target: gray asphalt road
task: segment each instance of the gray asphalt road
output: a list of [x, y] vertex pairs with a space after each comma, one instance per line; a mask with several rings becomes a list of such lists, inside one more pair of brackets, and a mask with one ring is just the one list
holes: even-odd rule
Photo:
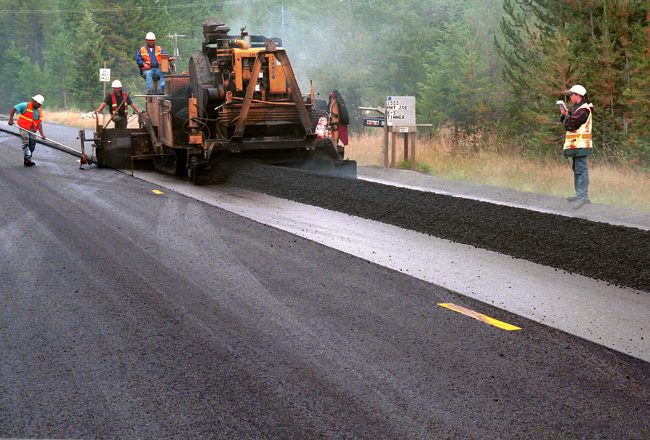
[[[75, 161], [61, 153], [37, 149], [37, 167], [24, 169], [16, 139], [0, 136], [0, 354], [0, 437], [109, 438], [312, 438], [605, 439], [644, 439], [650, 437], [650, 365], [442, 289], [174, 193], [154, 194], [151, 185], [110, 170], [77, 170]], [[440, 302], [455, 303], [523, 328], [509, 333], [437, 306]]]

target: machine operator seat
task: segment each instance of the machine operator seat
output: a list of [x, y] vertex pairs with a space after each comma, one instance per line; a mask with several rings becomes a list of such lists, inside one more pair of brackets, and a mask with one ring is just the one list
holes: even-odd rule
[[[161, 54], [161, 62], [159, 67], [162, 74], [176, 73], [175, 57], [171, 57], [167, 54]], [[158, 90], [158, 83], [161, 78], [159, 74], [153, 73], [153, 80], [154, 90]], [[140, 76], [145, 79], [144, 70], [140, 69]]]

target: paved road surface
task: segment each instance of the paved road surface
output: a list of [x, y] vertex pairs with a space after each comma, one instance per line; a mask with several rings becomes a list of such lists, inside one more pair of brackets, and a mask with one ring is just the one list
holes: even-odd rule
[[[0, 300], [3, 306], [0, 324], [0, 437], [111, 438], [155, 437], [240, 438], [553, 438], [646, 438], [650, 437], [649, 364], [472, 300], [439, 287], [381, 267], [173, 193], [154, 194], [152, 185], [109, 170], [78, 171], [69, 157], [41, 148], [34, 168], [23, 168], [15, 139], [0, 136]], [[520, 331], [504, 331], [437, 306], [441, 302], [458, 304], [524, 328]]]

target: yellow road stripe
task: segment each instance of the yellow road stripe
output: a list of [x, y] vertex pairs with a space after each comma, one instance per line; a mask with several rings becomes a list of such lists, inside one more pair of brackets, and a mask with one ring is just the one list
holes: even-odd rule
[[460, 306], [450, 303], [438, 303], [439, 306], [444, 307], [451, 310], [473, 318], [482, 322], [495, 326], [504, 330], [512, 331], [513, 330], [521, 330], [521, 328], [515, 326], [498, 320], [487, 316], [482, 314]]
[[154, 192], [153, 193], [158, 195], [165, 194], [162, 191], [155, 189], [150, 191]]

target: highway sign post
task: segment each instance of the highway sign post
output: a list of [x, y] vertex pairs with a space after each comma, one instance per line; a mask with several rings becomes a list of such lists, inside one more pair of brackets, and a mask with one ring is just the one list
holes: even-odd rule
[[104, 67], [99, 69], [99, 78], [100, 82], [103, 82], [103, 93], [102, 100], [106, 94], [106, 86], [107, 82], [110, 82], [111, 75], [110, 73], [110, 69], [106, 68], [106, 62], [104, 62]]
[[100, 68], [99, 71], [99, 77], [101, 82], [110, 82], [111, 74], [111, 69], [105, 68]]
[[[416, 168], [415, 154], [417, 133], [416, 125], [416, 100], [415, 96], [388, 96], [386, 100], [386, 128], [391, 132], [391, 150], [390, 163], [388, 157], [388, 137], [386, 132], [384, 148], [384, 167], [396, 167], [396, 139], [399, 133], [403, 133], [404, 145], [404, 152], [403, 157], [405, 161], [410, 161], [411, 170]], [[409, 143], [410, 145], [410, 155], [409, 152]]]
[[416, 100], [415, 96], [388, 96], [386, 103], [386, 112], [387, 126], [404, 127], [416, 126]]

